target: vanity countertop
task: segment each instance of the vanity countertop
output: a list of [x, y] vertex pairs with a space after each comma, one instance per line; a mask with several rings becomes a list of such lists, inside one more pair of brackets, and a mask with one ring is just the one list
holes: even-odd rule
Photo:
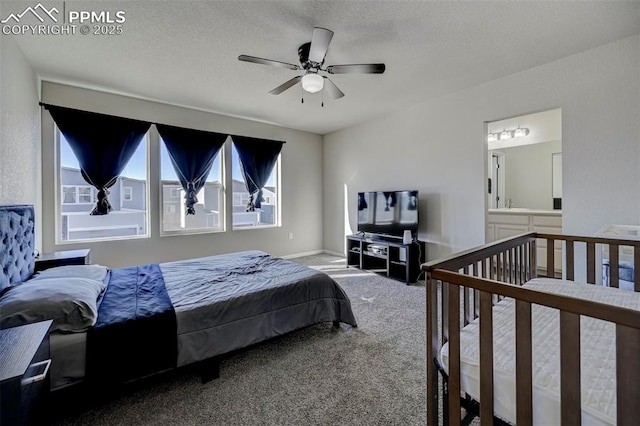
[[488, 209], [489, 214], [506, 214], [529, 215], [541, 215], [562, 216], [562, 210], [545, 210], [539, 209], [517, 208], [502, 208], [498, 209]]

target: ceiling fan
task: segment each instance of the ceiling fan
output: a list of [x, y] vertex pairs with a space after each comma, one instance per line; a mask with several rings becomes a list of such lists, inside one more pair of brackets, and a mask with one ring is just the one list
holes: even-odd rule
[[301, 82], [303, 90], [312, 93], [316, 93], [324, 88], [329, 95], [335, 99], [341, 98], [345, 94], [326, 76], [319, 73], [338, 74], [349, 74], [353, 73], [372, 74], [382, 74], [385, 70], [385, 63], [366, 64], [332, 65], [322, 68], [329, 45], [334, 34], [331, 30], [319, 27], [314, 27], [311, 42], [302, 44], [298, 49], [300, 65], [246, 55], [239, 55], [238, 60], [294, 70], [304, 71], [304, 74], [295, 77], [282, 84], [269, 92], [270, 94], [277, 95]]

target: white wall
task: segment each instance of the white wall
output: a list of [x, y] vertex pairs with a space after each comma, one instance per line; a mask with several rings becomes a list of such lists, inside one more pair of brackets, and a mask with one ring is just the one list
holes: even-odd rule
[[[54, 209], [54, 125], [49, 113], [43, 110], [42, 117], [43, 187], [44, 225], [46, 229], [44, 236], [44, 251], [65, 250], [83, 247], [91, 248], [92, 261], [114, 267], [189, 258], [242, 250], [259, 249], [277, 255], [288, 255], [322, 250], [322, 136], [251, 121], [138, 99], [48, 82], [42, 82], [42, 98], [45, 103], [191, 128], [286, 141], [281, 154], [282, 227], [207, 234], [159, 237], [159, 142], [154, 126], [151, 132], [150, 150], [151, 238], [142, 239], [56, 245], [54, 239], [55, 220]], [[227, 198], [227, 216], [231, 214], [231, 193]], [[227, 182], [231, 182], [231, 171], [226, 169]], [[294, 234], [294, 239], [288, 240], [289, 231]], [[231, 156], [228, 144], [225, 156]]]
[[324, 188], [325, 192], [324, 247], [331, 251], [344, 252], [344, 189], [346, 184], [350, 224], [355, 230], [356, 216], [356, 192], [364, 190], [416, 188], [420, 191], [420, 238], [427, 241], [427, 259], [433, 259], [449, 253], [484, 243], [486, 206], [486, 159], [485, 122], [562, 107], [563, 183], [563, 232], [590, 235], [606, 223], [636, 224], [640, 222], [640, 97], [640, 36], [636, 35], [613, 43], [417, 105], [325, 136], [324, 153]]
[[37, 76], [12, 36], [2, 35], [0, 39], [0, 50], [2, 59], [0, 63], [0, 204], [36, 204], [36, 248], [42, 248], [42, 237], [39, 205], [40, 195], [40, 117], [38, 81]]

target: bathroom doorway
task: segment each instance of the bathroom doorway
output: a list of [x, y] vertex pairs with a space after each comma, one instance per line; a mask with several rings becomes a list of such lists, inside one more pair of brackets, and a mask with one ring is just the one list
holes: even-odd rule
[[491, 160], [490, 173], [488, 185], [489, 205], [490, 210], [499, 208], [505, 199], [504, 173], [506, 166], [506, 162], [504, 154], [500, 151], [494, 150], [491, 154]]

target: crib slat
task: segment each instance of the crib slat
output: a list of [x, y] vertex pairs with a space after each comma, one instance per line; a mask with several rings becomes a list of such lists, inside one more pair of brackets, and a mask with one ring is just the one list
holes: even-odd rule
[[554, 253], [555, 239], [547, 239], [547, 277], [554, 278], [555, 272], [555, 258]]
[[449, 420], [449, 424], [457, 425], [461, 423], [460, 390], [460, 299], [460, 286], [448, 283], [449, 291], [449, 307], [448, 311], [449, 335], [449, 404], [448, 408]]
[[565, 241], [566, 259], [566, 279], [572, 281], [574, 280], [574, 241]]
[[[463, 313], [462, 317], [464, 326], [468, 325], [470, 321], [470, 307], [469, 292], [469, 288], [465, 287], [460, 287], [463, 294]], [[465, 275], [469, 275], [470, 270], [470, 266], [465, 266], [461, 272]]]
[[530, 242], [529, 252], [530, 258], [530, 279], [536, 278], [537, 276], [537, 243], [535, 239], [534, 240]]
[[640, 246], [635, 246], [634, 249], [634, 288], [636, 292], [640, 292]]
[[595, 243], [591, 242], [586, 243], [587, 249], [587, 283], [595, 284]]
[[619, 288], [619, 245], [610, 244], [609, 249], [610, 258], [609, 261], [609, 285], [612, 287]]
[[[473, 294], [473, 319], [477, 318], [479, 315], [479, 291], [475, 289], [472, 290]], [[478, 263], [474, 263], [473, 268], [473, 275], [477, 277], [479, 277], [481, 273], [481, 269], [484, 269], [484, 261], [481, 261], [480, 266], [481, 267], [478, 267]]]
[[493, 425], [493, 415], [494, 411], [493, 400], [494, 391], [493, 390], [493, 328], [492, 305], [492, 294], [487, 292], [480, 292], [480, 402], [480, 414], [481, 426], [489, 426]]
[[569, 312], [560, 311], [560, 339], [561, 375], [561, 425], [581, 425], [581, 399], [580, 376], [580, 316]]
[[508, 265], [507, 270], [507, 282], [513, 284], [513, 268], [516, 262], [515, 262], [513, 250], [512, 248], [507, 251], [507, 261]]
[[441, 284], [441, 297], [442, 317], [441, 328], [442, 344], [443, 346], [449, 339], [449, 290], [450, 284], [446, 282], [442, 281]]
[[427, 315], [427, 326], [426, 331], [427, 335], [426, 362], [427, 387], [426, 391], [427, 395], [427, 425], [432, 426], [438, 425], [438, 372], [432, 360], [438, 355], [438, 349], [440, 347], [438, 336], [438, 319], [437, 315], [438, 311], [437, 296], [437, 281], [431, 279], [429, 274], [426, 281]]
[[524, 274], [525, 268], [525, 247], [524, 245], [520, 245], [519, 247], [518, 245], [518, 254], [519, 276], [519, 284], [524, 284], [525, 282], [525, 278]]
[[531, 304], [520, 300], [516, 300], [516, 423], [520, 426], [526, 426], [531, 425], [532, 421], [532, 341]]
[[616, 378], [617, 385], [616, 389], [617, 405], [617, 426], [637, 425], [637, 411], [638, 407], [637, 388], [637, 382], [640, 375], [640, 338], [640, 329], [625, 326], [618, 324], [616, 326]]

